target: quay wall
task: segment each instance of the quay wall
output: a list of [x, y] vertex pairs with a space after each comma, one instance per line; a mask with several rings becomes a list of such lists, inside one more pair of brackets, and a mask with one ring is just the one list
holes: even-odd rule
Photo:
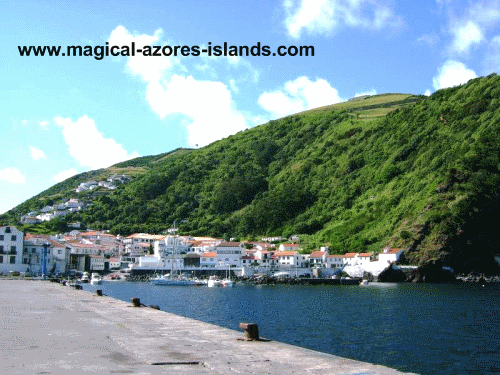
[[4, 374], [59, 373], [69, 372], [164, 374], [335, 374], [394, 375], [402, 373], [386, 367], [343, 358], [269, 340], [253, 341], [242, 341], [243, 333], [147, 307], [134, 307], [131, 303], [46, 281], [20, 280], [0, 280], [0, 313], [2, 317], [0, 336], [0, 371]]

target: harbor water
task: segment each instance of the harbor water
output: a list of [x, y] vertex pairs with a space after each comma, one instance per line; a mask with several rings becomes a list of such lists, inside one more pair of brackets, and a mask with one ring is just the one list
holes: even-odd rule
[[424, 374], [500, 374], [500, 284], [483, 285], [466, 283], [444, 284], [407, 284], [373, 283], [366, 286], [319, 286], [296, 285], [259, 286], [238, 284], [231, 288], [209, 288], [202, 286], [157, 286], [141, 282], [121, 282], [105, 281], [101, 286], [84, 285], [87, 290], [102, 289], [104, 294], [127, 301], [136, 296], [146, 305], [158, 305], [162, 310], [237, 330], [240, 322], [258, 323], [261, 336], [271, 339], [336, 355], [395, 368], [402, 371]]

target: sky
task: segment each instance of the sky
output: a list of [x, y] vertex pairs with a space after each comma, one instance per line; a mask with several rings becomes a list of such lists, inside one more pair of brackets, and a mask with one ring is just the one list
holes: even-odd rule
[[[234, 0], [91, 1], [79, 2], [17, 0], [0, 2], [0, 43], [2, 62], [0, 66], [0, 213], [5, 212], [55, 184], [79, 173], [106, 167], [131, 158], [167, 152], [179, 147], [197, 148], [240, 131], [292, 113], [340, 102], [363, 94], [405, 93], [430, 95], [438, 89], [466, 83], [470, 79], [500, 71], [500, 0], [467, 1], [449, 0], [394, 1], [390, 0], [287, 0], [266, 1]], [[314, 56], [218, 56], [214, 54], [154, 56], [127, 55], [125, 48], [117, 50], [124, 54], [97, 59], [93, 56], [20, 56], [18, 46], [63, 46], [86, 46], [94, 54], [102, 46], [131, 46], [132, 42], [138, 47], [157, 46], [168, 52], [167, 46], [198, 46], [200, 50], [219, 45], [238, 46], [268, 46], [274, 54], [280, 46], [314, 46]]]

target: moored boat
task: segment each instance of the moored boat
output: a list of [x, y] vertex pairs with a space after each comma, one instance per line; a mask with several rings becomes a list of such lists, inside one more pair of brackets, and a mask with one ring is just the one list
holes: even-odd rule
[[216, 276], [210, 276], [208, 280], [207, 286], [210, 287], [218, 287], [222, 286], [222, 280], [221, 280]]
[[92, 273], [91, 277], [90, 284], [94, 285], [98, 285], [102, 284], [102, 277], [97, 273]]
[[159, 285], [182, 286], [188, 286], [197, 285], [196, 281], [192, 279], [184, 277], [184, 276], [175, 277], [170, 275], [171, 274], [168, 274], [164, 275], [158, 275], [150, 279], [150, 283], [154, 285]]

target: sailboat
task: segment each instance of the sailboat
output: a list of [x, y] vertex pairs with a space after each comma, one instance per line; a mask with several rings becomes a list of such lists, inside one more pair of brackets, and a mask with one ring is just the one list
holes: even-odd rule
[[228, 269], [226, 274], [226, 278], [224, 278], [221, 282], [222, 286], [225, 287], [233, 287], [234, 282], [231, 280], [230, 273], [230, 266], [228, 263]]

